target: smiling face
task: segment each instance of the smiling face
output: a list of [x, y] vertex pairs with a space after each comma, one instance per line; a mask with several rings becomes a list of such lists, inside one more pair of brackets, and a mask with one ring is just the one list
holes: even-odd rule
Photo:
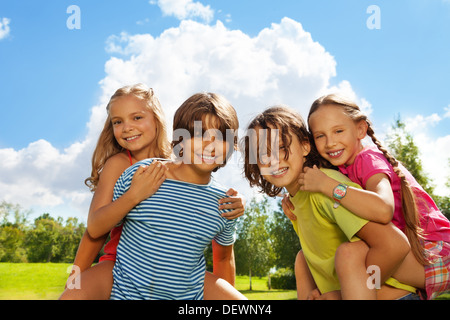
[[[304, 161], [310, 150], [310, 146], [308, 142], [301, 143], [296, 135], [289, 131], [290, 139], [284, 143], [280, 131], [276, 131], [274, 126], [269, 125], [269, 130], [279, 134], [271, 135], [269, 140], [261, 127], [255, 127], [257, 135], [259, 148], [258, 167], [264, 179], [277, 187], [285, 187], [291, 195], [296, 194], [299, 188], [298, 181], [299, 174], [303, 171]], [[269, 146], [268, 148], [269, 143], [264, 143], [264, 141], [269, 142], [271, 146], [278, 146], [274, 153]], [[278, 139], [278, 141], [273, 141], [273, 139]]]
[[363, 148], [361, 141], [366, 135], [367, 131], [367, 122], [363, 121], [355, 122], [345, 113], [343, 108], [339, 106], [331, 104], [321, 105], [315, 112], [310, 115], [309, 124], [314, 140], [317, 149], [321, 156], [330, 162], [333, 166], [340, 166], [353, 164], [355, 157]]
[[228, 150], [233, 147], [233, 141], [226, 141], [226, 138], [219, 129], [220, 125], [218, 117], [208, 114], [203, 117], [201, 122], [197, 122], [194, 128], [194, 137], [186, 141], [187, 148], [185, 148], [187, 152], [183, 156], [183, 161], [190, 164], [197, 165], [204, 170], [211, 171], [225, 163]]
[[131, 95], [118, 98], [111, 103], [109, 113], [113, 128], [114, 136], [119, 144], [124, 148], [130, 151], [138, 158], [140, 153], [145, 158], [154, 156], [154, 149], [156, 145], [156, 125], [153, 113], [143, 100], [141, 100]]
[[196, 123], [193, 136], [186, 130], [181, 142], [175, 147], [177, 159], [180, 163], [179, 165], [170, 169], [169, 178], [180, 180], [193, 183], [202, 184], [208, 183], [210, 179], [211, 173], [226, 163], [227, 155], [234, 147], [234, 139], [225, 139], [218, 128], [219, 118], [213, 115], [209, 114], [203, 117], [202, 120]]

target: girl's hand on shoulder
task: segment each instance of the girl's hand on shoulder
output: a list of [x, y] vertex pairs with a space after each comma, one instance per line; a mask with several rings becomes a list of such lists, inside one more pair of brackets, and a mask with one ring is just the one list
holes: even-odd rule
[[306, 167], [303, 172], [299, 176], [298, 182], [300, 185], [300, 190], [304, 191], [315, 192], [323, 192], [322, 190], [323, 182], [329, 177], [324, 173], [314, 164], [313, 168]]
[[290, 202], [289, 194], [285, 194], [281, 202], [283, 211], [284, 213], [289, 219], [294, 221], [298, 219], [297, 218], [293, 211], [295, 208], [291, 201]]
[[237, 191], [231, 188], [227, 192], [228, 198], [219, 199], [219, 210], [233, 209], [232, 211], [228, 212], [222, 214], [222, 217], [227, 218], [225, 219], [232, 220], [238, 218], [244, 214], [246, 201], [245, 197], [237, 192]]
[[133, 192], [136, 199], [140, 202], [148, 198], [154, 194], [159, 188], [166, 178], [166, 172], [168, 169], [164, 164], [158, 161], [153, 161], [150, 165], [146, 166], [147, 165], [140, 166], [135, 173], [132, 180], [129, 192]]

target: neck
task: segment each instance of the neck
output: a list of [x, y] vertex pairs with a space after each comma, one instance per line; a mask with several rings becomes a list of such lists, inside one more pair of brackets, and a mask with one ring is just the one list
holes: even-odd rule
[[135, 161], [141, 161], [150, 158], [157, 158], [156, 153], [153, 148], [150, 150], [144, 150], [134, 151], [130, 151], [132, 156], [137, 160]]
[[285, 187], [288, 192], [289, 192], [290, 196], [295, 196], [296, 194], [300, 189], [300, 185], [296, 182], [290, 185]]
[[211, 177], [211, 172], [208, 171], [204, 172], [200, 172], [193, 167], [192, 165], [188, 164], [180, 163], [182, 164], [168, 163], [169, 169], [166, 175], [170, 179], [182, 181], [190, 183], [199, 184], [209, 184]]

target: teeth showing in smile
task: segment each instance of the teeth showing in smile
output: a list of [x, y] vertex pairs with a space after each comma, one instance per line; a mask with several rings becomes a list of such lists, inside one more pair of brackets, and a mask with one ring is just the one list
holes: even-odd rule
[[211, 161], [215, 160], [215, 157], [212, 157], [203, 155], [202, 158], [206, 161]]
[[288, 170], [288, 168], [281, 168], [283, 169], [279, 169], [279, 170], [272, 173], [272, 175], [277, 176], [282, 174]]
[[134, 136], [130, 137], [124, 139], [127, 141], [131, 141], [136, 139], [140, 136], [138, 135]]
[[327, 153], [332, 157], [336, 157], [342, 154], [343, 150], [338, 150], [340, 151], [333, 152]]

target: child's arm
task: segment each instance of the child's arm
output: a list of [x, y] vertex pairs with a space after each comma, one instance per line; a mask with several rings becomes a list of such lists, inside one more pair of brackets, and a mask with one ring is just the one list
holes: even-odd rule
[[133, 177], [129, 190], [114, 202], [112, 201], [113, 197], [114, 186], [117, 180], [126, 168], [116, 158], [112, 157], [106, 163], [99, 180], [98, 186], [92, 201], [88, 219], [88, 225], [87, 229], [91, 237], [96, 238], [103, 236], [107, 233], [125, 217], [127, 213], [143, 200], [149, 197], [158, 190], [160, 186], [165, 179], [165, 172], [167, 169], [162, 163], [155, 161], [150, 165], [146, 167], [142, 166], [138, 168]]
[[107, 238], [107, 235], [96, 239], [91, 238], [86, 230], [80, 242], [73, 265], [72, 271], [69, 276], [69, 280], [74, 273], [81, 273], [88, 269], [93, 263], [98, 253], [102, 248]]
[[86, 230], [80, 242], [74, 262], [74, 266], [78, 267], [80, 272], [82, 272], [89, 268], [92, 264], [105, 243], [108, 236], [107, 234], [102, 237], [95, 239], [91, 238]]
[[[393, 193], [389, 179], [386, 174], [378, 173], [368, 179], [366, 186], [366, 190], [350, 187], [348, 187], [346, 195], [340, 202], [347, 209], [357, 215], [367, 220], [385, 224], [389, 223], [392, 219], [395, 207]], [[299, 182], [302, 190], [313, 192], [320, 192], [333, 199], [333, 190], [340, 182], [331, 178], [314, 166], [314, 168], [306, 168], [299, 178]]]
[[237, 192], [237, 191], [231, 188], [225, 194], [229, 197], [225, 198], [219, 199], [219, 210], [233, 209], [232, 211], [228, 212], [222, 214], [222, 217], [227, 218], [225, 219], [232, 220], [238, 218], [244, 214], [246, 201], [245, 197]]
[[235, 263], [233, 245], [229, 246], [223, 246], [219, 244], [214, 240], [212, 241], [213, 259], [213, 274], [225, 280], [234, 286], [235, 284]]

